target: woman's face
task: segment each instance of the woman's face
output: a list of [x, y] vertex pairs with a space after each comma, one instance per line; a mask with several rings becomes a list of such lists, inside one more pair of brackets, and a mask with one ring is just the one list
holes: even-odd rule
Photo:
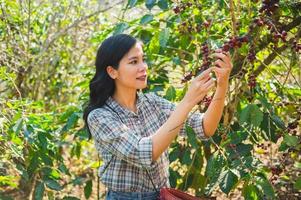
[[136, 43], [130, 50], [120, 61], [118, 70], [115, 70], [115, 82], [117, 87], [119, 86], [129, 88], [138, 89], [142, 89], [146, 87], [147, 85], [147, 69], [148, 67], [145, 61], [144, 56], [145, 58], [143, 51], [141, 43], [137, 42]]

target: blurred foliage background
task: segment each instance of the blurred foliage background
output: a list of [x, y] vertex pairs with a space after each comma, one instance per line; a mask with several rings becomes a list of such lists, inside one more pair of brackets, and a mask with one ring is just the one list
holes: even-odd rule
[[[211, 52], [218, 48], [230, 51], [234, 65], [231, 77], [229, 91], [222, 120], [216, 134], [207, 142], [197, 140], [192, 129], [187, 126], [187, 137], [177, 139], [170, 147], [170, 181], [172, 186], [189, 192], [198, 196], [222, 199], [299, 199], [301, 194], [300, 118], [301, 108], [301, 67], [300, 63], [301, 41], [301, 1], [275, 0], [252, 1], [248, 0], [175, 1], [165, 0], [91, 1], [81, 0], [27, 0], [23, 1], [0, 0], [0, 39], [1, 43], [0, 60], [0, 157], [0, 199], [102, 199], [105, 191], [97, 176], [97, 169], [102, 163], [95, 150], [93, 142], [88, 140], [82, 117], [82, 111], [87, 102], [89, 93], [89, 82], [94, 73], [94, 64], [97, 48], [106, 37], [120, 33], [128, 33], [143, 41], [148, 63], [149, 84], [144, 92], [152, 91], [175, 103], [183, 97], [190, 79], [211, 64]], [[197, 108], [203, 113], [210, 103], [212, 95], [208, 95]]]

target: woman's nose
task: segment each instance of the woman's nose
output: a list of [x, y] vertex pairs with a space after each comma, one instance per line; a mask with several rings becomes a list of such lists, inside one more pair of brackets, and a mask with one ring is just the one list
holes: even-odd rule
[[140, 70], [147, 70], [148, 68], [148, 67], [147, 63], [143, 63], [140, 68]]

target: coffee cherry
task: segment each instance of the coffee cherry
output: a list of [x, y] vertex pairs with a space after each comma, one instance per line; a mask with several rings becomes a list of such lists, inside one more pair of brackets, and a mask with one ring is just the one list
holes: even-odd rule
[[248, 85], [250, 88], [251, 89], [255, 88], [256, 84], [256, 79], [255, 75], [251, 74], [249, 77], [248, 81]]
[[283, 30], [281, 34], [284, 38], [285, 37], [287, 36], [287, 32]]
[[202, 100], [201, 102], [203, 105], [204, 103], [206, 108], [209, 107], [209, 106], [211, 102], [213, 97], [211, 97], [213, 96], [209, 97], [206, 95]]
[[270, 168], [273, 175], [280, 175], [278, 174], [282, 173], [283, 170], [279, 167], [281, 166], [274, 166]]
[[292, 122], [288, 124], [288, 128], [289, 130], [293, 130], [297, 128], [298, 126], [298, 121], [293, 121], [295, 122]]
[[247, 58], [249, 61], [249, 62], [253, 62], [256, 58], [256, 54], [254, 50], [251, 50], [248, 55]]
[[203, 25], [206, 29], [207, 28], [210, 26], [210, 22], [206, 21], [204, 23], [203, 21]]
[[185, 75], [184, 76], [184, 77], [181, 81], [181, 83], [184, 83], [190, 80], [191, 80], [191, 79], [193, 75], [193, 74], [191, 71]]
[[228, 52], [230, 49], [230, 45], [228, 44], [224, 44], [222, 48], [223, 51]]
[[262, 3], [262, 5], [260, 9], [259, 8], [259, 12], [263, 14], [264, 13], [268, 15], [269, 16], [273, 14], [279, 7], [279, 0], [263, 0]]
[[176, 14], [180, 13], [181, 11], [180, 7], [179, 6], [175, 6], [177, 7], [173, 8], [173, 10], [175, 13]]

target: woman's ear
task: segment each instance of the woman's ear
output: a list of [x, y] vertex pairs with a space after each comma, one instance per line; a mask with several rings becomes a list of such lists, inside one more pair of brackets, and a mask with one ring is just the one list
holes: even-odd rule
[[111, 66], [107, 66], [106, 70], [108, 74], [112, 79], [116, 79], [117, 75], [117, 70], [116, 70]]

